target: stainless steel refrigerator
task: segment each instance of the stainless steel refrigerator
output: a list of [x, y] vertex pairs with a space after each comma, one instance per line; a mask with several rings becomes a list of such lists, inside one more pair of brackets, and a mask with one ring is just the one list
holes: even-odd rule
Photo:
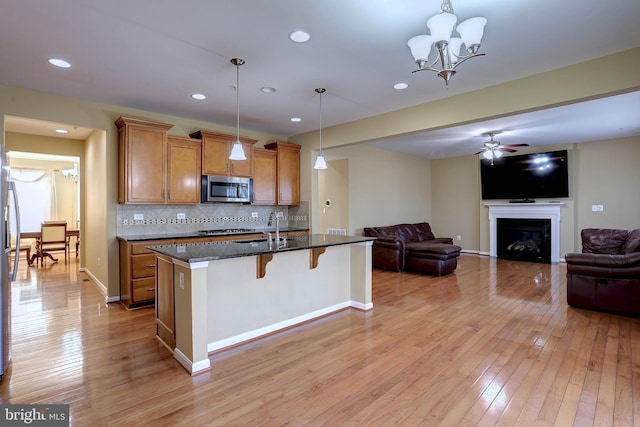
[[[0, 235], [4, 241], [0, 265], [0, 274], [1, 278], [0, 295], [0, 380], [4, 375], [10, 362], [11, 318], [11, 283], [16, 278], [20, 248], [20, 233], [18, 200], [14, 183], [9, 181], [9, 172], [8, 161], [4, 146], [0, 144], [0, 204], [3, 210], [3, 216], [0, 222]], [[16, 230], [15, 246], [15, 254], [13, 266], [10, 265], [11, 255], [11, 232], [12, 228]], [[10, 219], [15, 218], [15, 227], [11, 227]], [[14, 216], [10, 210], [14, 210]]]

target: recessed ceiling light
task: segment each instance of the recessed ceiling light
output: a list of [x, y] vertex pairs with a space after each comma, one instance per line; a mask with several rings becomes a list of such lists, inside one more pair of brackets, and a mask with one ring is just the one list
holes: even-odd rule
[[276, 91], [276, 89], [272, 87], [262, 87], [260, 90], [264, 93], [275, 93]]
[[300, 122], [301, 120], [301, 118], [297, 117], [292, 117], [290, 120], [293, 122]]
[[290, 40], [297, 43], [303, 43], [307, 42], [310, 38], [310, 36], [307, 32], [300, 30], [290, 33], [289, 36]]
[[61, 134], [67, 134], [68, 132], [67, 130], [63, 129], [56, 129], [55, 132]]
[[206, 99], [206, 95], [198, 93], [195, 93], [191, 95], [192, 98], [198, 100], [202, 100]]
[[408, 86], [408, 84], [403, 82], [398, 83], [394, 84], [394, 89], [401, 90], [406, 89]]
[[70, 68], [71, 66], [72, 65], [68, 62], [64, 60], [55, 58], [51, 58], [48, 62], [55, 66], [62, 68]]

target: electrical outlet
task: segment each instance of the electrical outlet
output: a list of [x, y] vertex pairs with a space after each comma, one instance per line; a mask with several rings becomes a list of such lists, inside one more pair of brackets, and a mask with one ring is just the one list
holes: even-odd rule
[[185, 273], [181, 272], [179, 274], [179, 285], [180, 289], [184, 289], [184, 274]]
[[461, 241], [461, 235], [457, 235], [456, 238], [457, 241]]
[[134, 214], [133, 217], [134, 220], [144, 220], [144, 214]]
[[252, 218], [257, 218], [258, 216], [258, 212], [252, 212], [251, 215]]
[[279, 218], [284, 218], [284, 215], [282, 211], [278, 212], [277, 211], [276, 217]]
[[186, 214], [184, 213], [177, 213], [177, 219], [182, 220], [186, 219]]

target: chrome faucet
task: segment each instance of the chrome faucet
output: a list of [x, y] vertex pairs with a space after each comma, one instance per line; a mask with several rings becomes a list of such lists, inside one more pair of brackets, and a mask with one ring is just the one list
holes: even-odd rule
[[279, 228], [279, 224], [280, 218], [276, 212], [270, 212], [267, 226], [271, 226], [273, 220], [275, 217], [276, 227], [275, 241], [278, 242], [280, 241]]

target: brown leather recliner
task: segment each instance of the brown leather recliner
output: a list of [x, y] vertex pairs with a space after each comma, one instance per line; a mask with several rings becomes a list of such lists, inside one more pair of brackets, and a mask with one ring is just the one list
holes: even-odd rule
[[607, 229], [585, 229], [581, 231], [582, 247], [582, 253], [570, 253], [565, 255], [567, 266], [567, 303], [573, 306], [601, 310], [635, 314], [640, 314], [640, 229], [631, 230]]
[[440, 275], [446, 274], [454, 270], [457, 265], [457, 259], [462, 249], [454, 244], [452, 238], [436, 238], [432, 232], [429, 224], [425, 222], [413, 224], [401, 224], [390, 226], [364, 228], [364, 236], [376, 237], [373, 246], [373, 267], [395, 271], [402, 271], [406, 269]]

